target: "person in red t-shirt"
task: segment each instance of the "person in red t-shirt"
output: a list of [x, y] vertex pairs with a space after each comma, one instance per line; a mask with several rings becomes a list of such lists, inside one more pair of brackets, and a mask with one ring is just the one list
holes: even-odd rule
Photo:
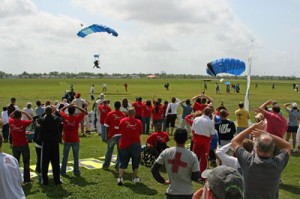
[[[13, 155], [18, 161], [19, 163], [20, 157], [22, 154], [24, 166], [24, 176], [23, 174], [24, 179], [24, 183], [26, 183], [31, 182], [30, 177], [30, 150], [28, 145], [28, 141], [26, 135], [26, 127], [30, 125], [32, 121], [32, 119], [30, 115], [24, 111], [18, 110], [16, 110], [10, 114], [9, 123], [10, 131], [12, 138], [12, 151]], [[25, 120], [21, 120], [22, 114], [27, 115], [25, 116], [29, 119]]]
[[[72, 147], [74, 159], [74, 174], [76, 175], [80, 175], [79, 166], [79, 142], [80, 142], [78, 134], [79, 123], [82, 121], [85, 115], [86, 111], [82, 108], [72, 104], [71, 104], [67, 106], [66, 106], [60, 110], [60, 113], [63, 119], [63, 141], [64, 139], [63, 156], [61, 170], [61, 174], [64, 175], [66, 174], [66, 167], [70, 148]], [[82, 112], [78, 114], [75, 114], [75, 109], [78, 109]], [[64, 112], [68, 107], [68, 111], [69, 115], [68, 115]]]
[[157, 131], [152, 133], [151, 134], [146, 140], [147, 146], [151, 147], [155, 147], [159, 154], [161, 152], [167, 147], [166, 144], [169, 140], [169, 136], [167, 132], [162, 131], [162, 124], [160, 123], [158, 123], [156, 127]]
[[134, 107], [136, 114], [135, 113], [135, 118], [140, 119], [138, 120], [142, 121], [142, 109], [143, 105], [142, 101], [142, 97], [137, 97], [135, 102], [132, 103], [133, 108]]
[[138, 176], [138, 169], [141, 156], [141, 142], [140, 137], [142, 133], [142, 125], [141, 121], [135, 118], [135, 110], [133, 109], [129, 109], [128, 112], [128, 117], [123, 118], [120, 122], [120, 125], [119, 125], [121, 136], [119, 144], [120, 166], [119, 164], [119, 176], [117, 180], [118, 184], [119, 185], [123, 185], [123, 177], [125, 170], [128, 166], [128, 164], [131, 157], [132, 160], [133, 177], [132, 179], [133, 183], [135, 183], [140, 182], [140, 178]]
[[163, 117], [164, 111], [160, 102], [158, 101], [156, 101], [155, 104], [154, 108], [153, 106], [151, 111], [153, 126], [154, 124], [155, 131], [157, 131], [156, 126], [159, 123], [163, 123]]
[[104, 124], [106, 117], [109, 112], [111, 112], [111, 109], [108, 104], [108, 100], [104, 100], [98, 107], [98, 109], [100, 113], [100, 117], [101, 133], [102, 140], [103, 142], [107, 141], [106, 129]]
[[[125, 113], [124, 113], [120, 111], [121, 103], [120, 101], [116, 101], [114, 104], [115, 110], [108, 113], [105, 119], [104, 124], [107, 129], [106, 128], [107, 136], [107, 151], [105, 156], [105, 160], [103, 164], [103, 169], [107, 169], [110, 165], [111, 160], [113, 151], [114, 150], [114, 146], [117, 145], [117, 149], [118, 147], [119, 141], [121, 136], [120, 132], [119, 127], [120, 120], [126, 117]], [[115, 167], [117, 170], [119, 167], [119, 154], [117, 154], [117, 159]]]
[[142, 119], [143, 129], [143, 133], [149, 134], [150, 126], [151, 111], [152, 109], [151, 100], [147, 100], [146, 103], [143, 103], [142, 110]]

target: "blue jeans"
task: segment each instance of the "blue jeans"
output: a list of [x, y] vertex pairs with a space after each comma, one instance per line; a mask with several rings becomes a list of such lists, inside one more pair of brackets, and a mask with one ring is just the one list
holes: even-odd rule
[[150, 124], [150, 117], [142, 117], [143, 132], [144, 133], [145, 133], [149, 134]]
[[107, 137], [106, 132], [106, 126], [105, 128], [104, 124], [100, 124], [101, 126], [101, 133], [102, 141], [106, 141], [107, 140], [106, 135]]
[[[108, 140], [107, 145], [107, 151], [105, 156], [105, 160], [103, 166], [103, 168], [108, 168], [110, 165], [111, 160], [114, 149], [114, 146], [117, 145], [117, 150], [118, 148], [119, 141], [121, 136], [115, 136]], [[115, 168], [119, 169], [119, 153], [117, 153], [117, 159]]]
[[62, 175], [66, 174], [66, 169], [68, 158], [69, 152], [71, 147], [72, 147], [74, 163], [74, 174], [76, 175], [80, 175], [79, 166], [79, 142], [64, 142], [63, 152], [63, 156], [61, 169], [61, 173]]

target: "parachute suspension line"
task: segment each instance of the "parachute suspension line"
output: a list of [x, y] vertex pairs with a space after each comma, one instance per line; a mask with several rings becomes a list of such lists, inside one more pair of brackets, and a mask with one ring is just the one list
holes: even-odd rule
[[248, 60], [248, 68], [247, 83], [247, 87], [245, 95], [244, 104], [244, 106], [245, 110], [249, 111], [249, 95], [250, 89], [251, 77], [251, 73], [252, 59], [252, 55], [253, 45], [254, 41], [252, 39], [251, 43], [249, 55]]

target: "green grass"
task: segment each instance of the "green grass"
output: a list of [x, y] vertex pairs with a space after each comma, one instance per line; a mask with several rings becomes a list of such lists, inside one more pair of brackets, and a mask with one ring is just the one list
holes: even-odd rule
[[[91, 84], [95, 84], [95, 91], [97, 96], [101, 91], [103, 82], [107, 83], [108, 89], [105, 96], [112, 102], [126, 97], [132, 102], [137, 96], [141, 96], [145, 99], [151, 99], [153, 94], [157, 97], [167, 100], [174, 96], [183, 99], [190, 98], [202, 92], [203, 84], [203, 80], [187, 79], [101, 79], [32, 79], [24, 80], [18, 79], [14, 80], [6, 79], [8, 80], [0, 79], [0, 102], [1, 106], [7, 106], [11, 97], [17, 97], [17, 105], [22, 109], [28, 101], [34, 102], [38, 99], [44, 102], [47, 100], [55, 101], [60, 100], [63, 95], [65, 90], [69, 90], [70, 83], [73, 83], [76, 92], [81, 92], [83, 98], [89, 99], [89, 89]], [[116, 181], [117, 172], [111, 166], [111, 170], [106, 171], [102, 170], [89, 170], [81, 168], [82, 174], [80, 178], [74, 176], [73, 173], [67, 173], [67, 177], [62, 177], [64, 185], [56, 187], [50, 177], [50, 185], [46, 187], [40, 186], [37, 180], [23, 187], [27, 198], [128, 198], [165, 198], [165, 193], [167, 186], [158, 184], [153, 178], [148, 167], [140, 166], [140, 176], [143, 182], [134, 186], [131, 182], [131, 171], [130, 167], [126, 170], [125, 183], [122, 187], [117, 186]], [[264, 102], [269, 99], [275, 99], [281, 104], [295, 101], [299, 104], [299, 93], [293, 92], [292, 85], [295, 82], [283, 81], [276, 81], [276, 89], [271, 89], [271, 81], [253, 81], [251, 86], [250, 97], [250, 114], [253, 119], [255, 109]], [[282, 176], [284, 184], [280, 186], [280, 198], [287, 199], [300, 197], [300, 176], [299, 167], [300, 163], [299, 156], [293, 154]], [[214, 99], [214, 106], [217, 107], [223, 99], [225, 105], [229, 110], [229, 119], [234, 119], [234, 111], [237, 107], [238, 102], [244, 100], [246, 82], [232, 79], [232, 83], [240, 83], [241, 93], [225, 93], [225, 85], [220, 83], [221, 94], [215, 94], [215, 84], [217, 81], [208, 82], [208, 88], [207, 95]], [[106, 148], [106, 144], [102, 142], [99, 136], [92, 135], [86, 138], [81, 138], [80, 151], [80, 158], [98, 158], [104, 155]], [[36, 158], [34, 145], [30, 143], [31, 153], [31, 165], [35, 163]], [[11, 149], [4, 143], [3, 151], [11, 154]], [[170, 84], [170, 90], [166, 91], [163, 86], [167, 80]], [[125, 92], [123, 85], [126, 81], [128, 84], [128, 92]], [[201, 184], [194, 183], [195, 190], [201, 187]], [[145, 143], [146, 136], [142, 135], [143, 143]], [[255, 82], [258, 82], [258, 88], [255, 88]], [[72, 155], [71, 153], [68, 160], [72, 160]], [[173, 140], [169, 145], [174, 145]], [[177, 110], [181, 113], [181, 107]], [[62, 151], [62, 144], [59, 150]], [[284, 115], [287, 116], [284, 110], [283, 111]]]

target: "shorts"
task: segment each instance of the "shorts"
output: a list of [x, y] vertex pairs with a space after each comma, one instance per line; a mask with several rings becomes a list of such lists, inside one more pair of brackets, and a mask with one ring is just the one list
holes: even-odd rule
[[298, 127], [299, 126], [288, 126], [287, 132], [293, 133], [297, 133]]
[[[175, 121], [177, 117], [177, 114], [169, 114], [168, 116], [167, 114], [166, 127], [167, 128], [169, 128], [171, 126], [171, 127], [175, 127]], [[170, 123], [171, 125], [169, 125]]]
[[132, 163], [132, 170], [136, 169], [139, 167], [141, 156], [141, 144], [139, 143], [134, 143], [125, 149], [120, 149], [119, 147], [120, 164], [119, 168], [124, 169], [126, 169], [128, 166], [128, 164], [131, 157]]

